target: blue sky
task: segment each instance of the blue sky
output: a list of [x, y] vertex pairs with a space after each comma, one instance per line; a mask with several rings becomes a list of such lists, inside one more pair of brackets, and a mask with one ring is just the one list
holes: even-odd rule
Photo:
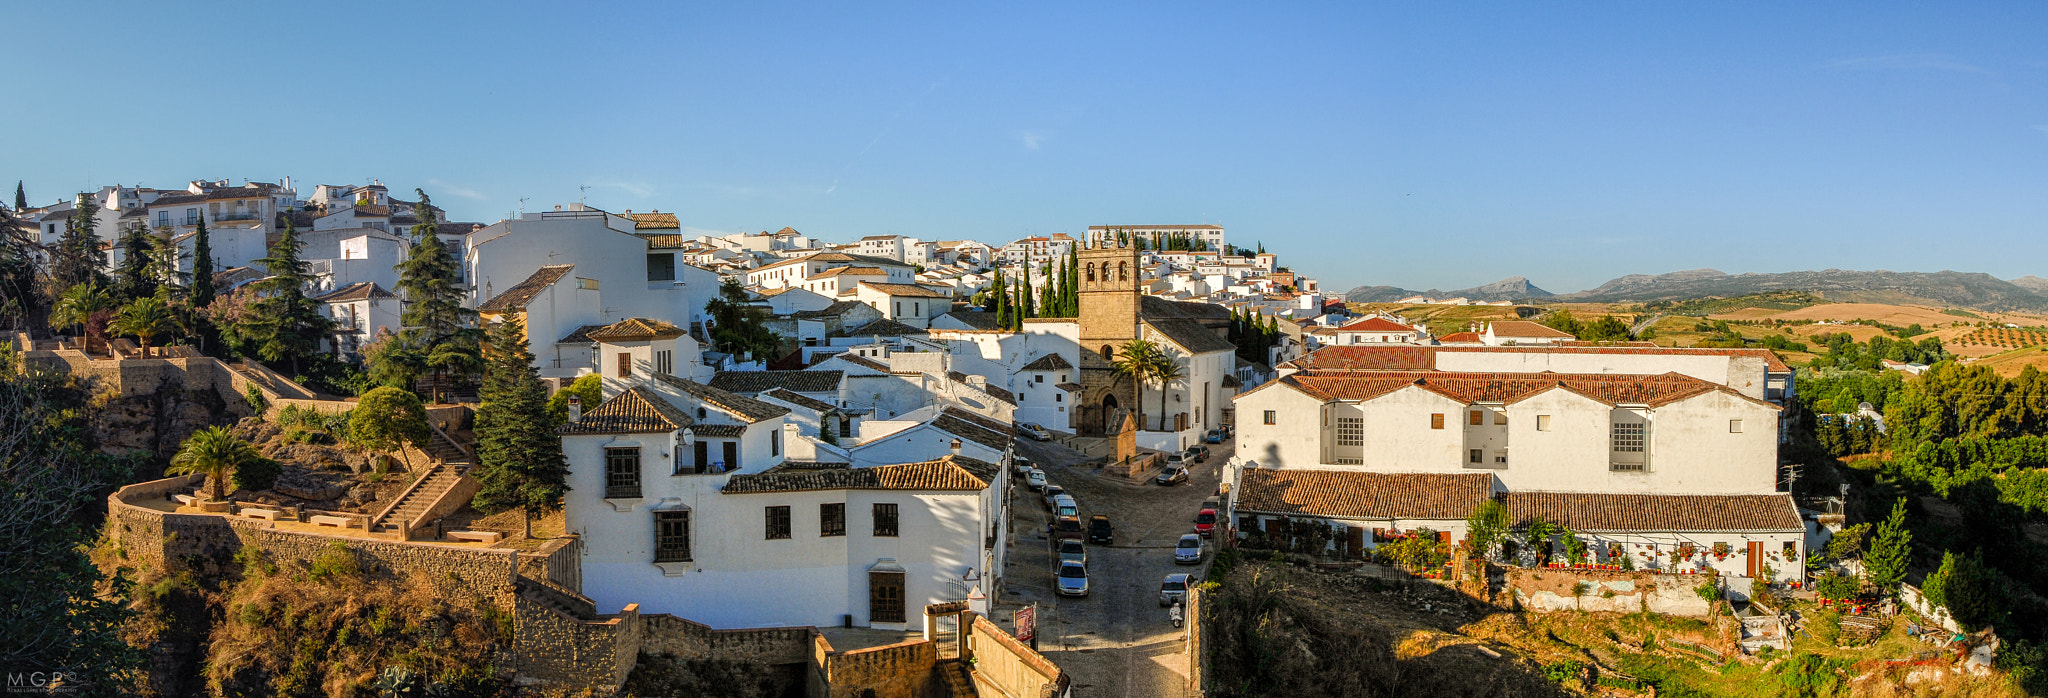
[[1424, 3], [1231, 4], [749, 4], [726, 7], [581, 3], [404, 4], [154, 3], [12, 7], [1, 53], [15, 96], [0, 118], [1, 179], [24, 179], [36, 204], [108, 182], [170, 187], [200, 177], [346, 184], [376, 177], [400, 191], [422, 186], [458, 219], [486, 221], [583, 197], [599, 208], [676, 211], [686, 226], [718, 231], [796, 229], [833, 240], [880, 233], [995, 241], [1103, 224], [1221, 222], [1235, 242], [1262, 241], [1288, 264], [1340, 289], [1366, 283], [1452, 290], [1519, 274], [1552, 291], [1577, 291], [1618, 275], [1710, 267], [1730, 272], [1832, 268], [2048, 275], [2048, 4], [1835, 4], [1787, 10], [1767, 4], [1576, 3], [1572, 8]]

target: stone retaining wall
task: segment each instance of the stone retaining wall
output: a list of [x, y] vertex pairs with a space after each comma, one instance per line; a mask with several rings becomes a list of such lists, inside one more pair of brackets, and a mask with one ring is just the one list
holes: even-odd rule
[[1672, 615], [1703, 617], [1710, 615], [1711, 605], [1697, 594], [1696, 588], [1710, 578], [1697, 575], [1676, 575], [1639, 571], [1508, 568], [1505, 573], [1507, 590], [1524, 609], [1536, 612], [1576, 611], [1629, 613], [1644, 611]]
[[936, 643], [924, 640], [914, 640], [901, 643], [834, 654], [829, 657], [826, 666], [826, 679], [829, 686], [828, 698], [860, 698], [865, 690], [873, 690], [873, 695], [912, 698], [939, 698], [945, 695], [943, 684], [934, 669], [938, 661]]
[[977, 688], [984, 695], [1000, 695], [1030, 697], [1062, 695], [1069, 681], [1057, 666], [977, 613], [970, 627], [969, 644], [970, 656], [975, 659], [973, 674]]

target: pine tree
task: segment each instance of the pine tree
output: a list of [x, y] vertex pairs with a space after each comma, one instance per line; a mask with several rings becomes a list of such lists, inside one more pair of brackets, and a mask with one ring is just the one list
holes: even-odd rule
[[318, 311], [319, 303], [305, 294], [305, 289], [311, 282], [310, 265], [300, 258], [303, 244], [288, 218], [279, 239], [270, 249], [268, 256], [257, 261], [270, 275], [253, 286], [262, 297], [252, 306], [255, 311], [251, 320], [233, 329], [264, 361], [275, 363], [289, 361], [296, 374], [302, 369], [302, 361], [314, 357], [332, 322]]
[[1895, 593], [1904, 576], [1910, 559], [1912, 532], [1905, 527], [1906, 500], [1901, 498], [1896, 501], [1890, 516], [1876, 528], [1864, 560], [1865, 567], [1870, 583], [1884, 595]]
[[120, 267], [119, 292], [125, 302], [154, 295], [158, 283], [151, 271], [155, 248], [146, 226], [139, 223], [127, 229], [123, 237], [124, 258]]
[[27, 209], [28, 207], [22, 180], [18, 180], [17, 185], [17, 190], [15, 194], [15, 210], [18, 212]]
[[93, 283], [104, 286], [108, 283], [103, 271], [106, 264], [106, 251], [100, 248], [96, 234], [97, 214], [100, 209], [90, 196], [81, 195], [72, 216], [67, 220], [64, 234], [59, 241], [52, 272], [60, 288], [67, 288], [86, 283]]
[[213, 281], [214, 263], [212, 258], [208, 232], [203, 218], [197, 221], [194, 234], [193, 267], [190, 289], [191, 306], [195, 308], [203, 308], [209, 306], [218, 294]]
[[559, 509], [566, 489], [567, 466], [547, 408], [548, 396], [533, 365], [535, 356], [528, 350], [522, 316], [513, 314], [492, 329], [475, 420], [477, 467], [472, 475], [481, 483], [472, 503], [482, 511], [493, 512], [517, 508], [523, 512], [525, 537], [532, 538], [531, 521], [537, 516]]
[[405, 360], [424, 363], [396, 373], [415, 375], [431, 371], [434, 378], [435, 401], [442, 401], [451, 377], [469, 375], [479, 368], [482, 362], [474, 330], [468, 326], [475, 312], [462, 306], [463, 291], [457, 282], [458, 268], [446, 245], [437, 235], [438, 220], [424, 191], [416, 189], [419, 199], [415, 206], [416, 223], [411, 230], [414, 240], [407, 259], [399, 264], [400, 278], [398, 285], [407, 303], [401, 315], [402, 332], [399, 339], [412, 350], [387, 354], [387, 360]]

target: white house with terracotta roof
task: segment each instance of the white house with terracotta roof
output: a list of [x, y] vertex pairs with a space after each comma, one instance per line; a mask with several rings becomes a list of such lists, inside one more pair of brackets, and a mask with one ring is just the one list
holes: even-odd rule
[[925, 439], [910, 434], [867, 451], [883, 461], [823, 462], [804, 458], [845, 452], [803, 435], [779, 401], [809, 399], [772, 388], [764, 401], [659, 372], [608, 382], [605, 402], [579, 414], [561, 429], [571, 488], [564, 501], [566, 528], [583, 536], [583, 591], [606, 613], [637, 602], [643, 612], [671, 613], [722, 628], [812, 625], [908, 630], [916, 609], [928, 604], [963, 600], [982, 612], [1002, 573], [1008, 540], [1009, 432], [1006, 424], [978, 424], [956, 415]]
[[397, 295], [373, 282], [358, 282], [313, 299], [324, 304], [325, 314], [334, 322], [333, 335], [329, 341], [333, 342], [333, 348], [344, 354], [357, 355], [363, 347], [376, 340], [380, 333], [397, 333], [402, 327], [400, 320], [402, 305]]
[[704, 307], [718, 292], [718, 279], [715, 273], [673, 260], [673, 250], [654, 250], [649, 239], [637, 234], [636, 220], [571, 203], [557, 210], [523, 214], [520, 218], [500, 221], [467, 234], [463, 252], [474, 303], [482, 304], [525, 282], [545, 266], [574, 265], [580, 287], [600, 293], [604, 323], [635, 317], [656, 319], [686, 328], [707, 318]]
[[577, 274], [575, 264], [545, 265], [523, 280], [477, 306], [478, 315], [488, 322], [508, 314], [523, 316], [528, 344], [542, 376], [568, 378], [595, 369], [587, 343], [561, 342], [585, 326], [608, 324], [598, 286], [593, 280]]
[[1574, 335], [1534, 322], [1526, 321], [1495, 321], [1486, 323], [1479, 333], [1482, 343], [1491, 346], [1537, 346], [1550, 345], [1576, 340]]
[[1428, 344], [1431, 340], [1428, 330], [1423, 327], [1409, 325], [1383, 315], [1376, 314], [1330, 329], [1329, 335], [1337, 345], [1383, 344]]
[[841, 267], [865, 267], [880, 270], [887, 279], [878, 279], [890, 283], [912, 283], [916, 269], [911, 265], [887, 258], [835, 251], [810, 254], [801, 257], [779, 261], [748, 270], [745, 274], [743, 283], [750, 288], [773, 289], [791, 286], [800, 286], [813, 277]]
[[[1242, 496], [1259, 515], [1324, 515], [1333, 521], [1437, 518], [1433, 501], [1380, 498], [1382, 505], [1348, 509], [1331, 502], [1370, 499], [1362, 492], [1417, 491], [1418, 476], [1485, 476], [1491, 492], [1504, 493], [1512, 511], [1534, 512], [1617, 545], [1624, 554], [1652, 554], [1652, 545], [1731, 543], [1744, 552], [1713, 560], [1715, 567], [1737, 574], [1760, 573], [1766, 563], [1781, 577], [1798, 578], [1804, 565], [1784, 561], [1788, 544], [1795, 559], [1803, 554], [1804, 530], [1788, 495], [1777, 494], [1780, 420], [1791, 376], [1769, 351], [1616, 347], [1487, 347], [1342, 346], [1326, 348], [1283, 366], [1283, 377], [1236, 397]], [[1348, 475], [1317, 476], [1355, 491], [1314, 494], [1253, 469], [1335, 471]]]
[[914, 284], [879, 283], [863, 280], [858, 283], [853, 294], [856, 299], [882, 312], [884, 318], [920, 329], [928, 328], [932, 318], [951, 311], [951, 297], [944, 291]]

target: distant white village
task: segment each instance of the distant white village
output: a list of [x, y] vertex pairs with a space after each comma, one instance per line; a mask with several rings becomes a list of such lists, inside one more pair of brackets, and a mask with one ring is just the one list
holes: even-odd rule
[[[795, 625], [909, 628], [922, 605], [961, 601], [985, 612], [1005, 573], [1019, 432], [1062, 438], [1130, 438], [1138, 450], [1177, 455], [1233, 428], [1237, 455], [1226, 465], [1223, 522], [1233, 536], [1284, 535], [1289, 521], [1330, 527], [1329, 545], [1354, 554], [1421, 528], [1461, 539], [1467, 515], [1487, 499], [1503, 502], [1516, 522], [1538, 517], [1576, 530], [1597, 564], [1792, 579], [1803, 575], [1809, 525], [1779, 487], [1777, 451], [1792, 372], [1767, 349], [1666, 349], [1639, 343], [1593, 345], [1531, 321], [1494, 321], [1442, 336], [1396, 315], [1355, 313], [1269, 252], [1234, 245], [1220, 225], [1097, 225], [1081, 231], [995, 242], [875, 235], [838, 243], [792, 229], [725, 235], [685, 235], [686, 214], [562, 205], [490, 223], [441, 223], [435, 232], [459, 258], [471, 305], [485, 322], [520, 315], [539, 371], [556, 388], [593, 373], [603, 379], [601, 402], [575, 406], [561, 439], [571, 468], [565, 525], [582, 536], [582, 590], [607, 614], [631, 604], [724, 628]], [[116, 265], [120, 231], [139, 225], [169, 236], [184, 251], [181, 273], [212, 274], [222, 291], [258, 280], [257, 261], [286, 224], [301, 233], [319, 297], [338, 326], [329, 349], [346, 356], [400, 328], [396, 267], [407, 252], [415, 207], [380, 184], [315, 186], [303, 195], [289, 182], [196, 181], [181, 190], [109, 186], [89, 195]], [[740, 352], [714, 343], [711, 301], [736, 282], [782, 344], [775, 352]], [[46, 244], [55, 244], [80, 200], [19, 212]], [[203, 221], [217, 269], [190, 269], [192, 237]], [[1518, 550], [1530, 565], [1549, 551]], [[1134, 367], [1133, 346], [1151, 353]]]

